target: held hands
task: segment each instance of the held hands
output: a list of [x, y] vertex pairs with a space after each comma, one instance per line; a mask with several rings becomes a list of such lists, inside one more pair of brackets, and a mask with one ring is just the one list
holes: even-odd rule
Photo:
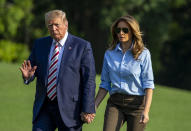
[[149, 114], [148, 113], [143, 111], [141, 115], [140, 123], [142, 124], [146, 124], [149, 120]]
[[83, 112], [79, 115], [81, 115], [81, 120], [89, 124], [93, 122], [95, 116], [94, 112], [93, 114]]
[[25, 60], [22, 65], [19, 69], [21, 70], [23, 78], [27, 80], [33, 76], [35, 72], [35, 71], [37, 68], [37, 66], [32, 67], [30, 62], [28, 59], [27, 61]]
[[[96, 115], [95, 114], [95, 113], [90, 114], [92, 113], [87, 113], [83, 112], [79, 115], [81, 115], [81, 120], [84, 121], [84, 122], [89, 124], [92, 123]], [[96, 102], [95, 106], [95, 110], [97, 110], [98, 106]]]

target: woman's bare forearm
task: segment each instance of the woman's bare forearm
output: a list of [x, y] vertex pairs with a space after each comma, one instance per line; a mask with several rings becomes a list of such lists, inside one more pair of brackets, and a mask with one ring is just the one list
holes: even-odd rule
[[99, 88], [99, 90], [96, 96], [95, 101], [95, 108], [97, 109], [99, 105], [105, 97], [107, 95], [108, 91], [103, 88]]
[[148, 88], [144, 91], [146, 92], [145, 99], [145, 107], [144, 111], [145, 113], [149, 113], [152, 101], [153, 89]]

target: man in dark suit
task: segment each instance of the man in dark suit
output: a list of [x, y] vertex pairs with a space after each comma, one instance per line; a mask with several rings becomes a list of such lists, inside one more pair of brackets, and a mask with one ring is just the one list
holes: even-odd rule
[[94, 102], [95, 90], [95, 75], [96, 75], [93, 55], [90, 43], [78, 37], [71, 35], [68, 31], [68, 23], [65, 12], [58, 10], [53, 10], [45, 13], [45, 22], [51, 36], [41, 38], [36, 40], [31, 54], [28, 60], [24, 61], [24, 62], [20, 68], [25, 84], [28, 84], [36, 78], [36, 92], [33, 110], [33, 131], [54, 131], [57, 127], [59, 131], [81, 131], [83, 122], [91, 123], [94, 118], [95, 114], [95, 106]]

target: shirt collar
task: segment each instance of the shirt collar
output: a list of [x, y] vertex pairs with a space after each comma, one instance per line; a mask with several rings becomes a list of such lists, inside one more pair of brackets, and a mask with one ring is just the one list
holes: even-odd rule
[[[68, 32], [66, 32], [65, 37], [64, 35], [64, 39], [63, 37], [59, 42], [60, 47], [61, 46], [65, 46], [64, 45], [68, 36]], [[53, 39], [53, 43], [55, 43], [57, 41]]]
[[[120, 44], [119, 42], [116, 46], [115, 51], [122, 51], [121, 46], [120, 48]], [[134, 44], [134, 40], [132, 40], [131, 46], [127, 51], [132, 49]]]
[[120, 44], [119, 42], [116, 46], [115, 51], [122, 51], [121, 46], [120, 48]]

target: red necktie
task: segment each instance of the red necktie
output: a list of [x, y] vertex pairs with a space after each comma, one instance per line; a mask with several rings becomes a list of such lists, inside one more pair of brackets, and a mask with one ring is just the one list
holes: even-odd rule
[[53, 54], [51, 60], [49, 68], [48, 82], [47, 91], [48, 98], [51, 100], [55, 100], [54, 99], [56, 96], [56, 85], [57, 79], [56, 81], [57, 75], [57, 66], [58, 60], [59, 50], [58, 43], [56, 43], [55, 46]]

